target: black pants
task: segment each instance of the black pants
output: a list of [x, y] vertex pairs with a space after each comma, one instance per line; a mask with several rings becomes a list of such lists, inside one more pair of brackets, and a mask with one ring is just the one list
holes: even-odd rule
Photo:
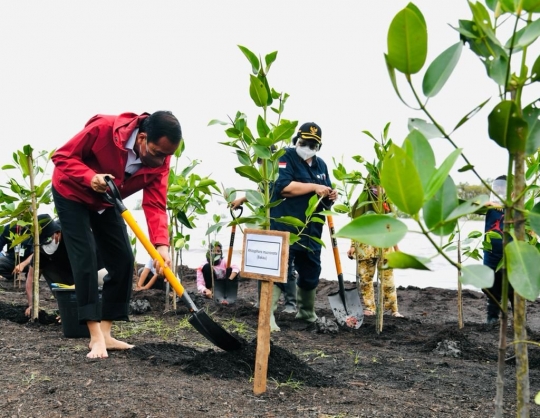
[[[65, 242], [74, 277], [78, 306], [79, 322], [107, 320], [128, 320], [129, 302], [131, 296], [134, 264], [134, 258], [124, 220], [114, 208], [109, 208], [100, 214], [96, 211], [90, 210], [84, 204], [67, 199], [61, 196], [53, 187], [52, 191], [56, 209], [62, 226], [62, 235]], [[96, 252], [96, 244], [99, 249], [110, 278], [103, 286], [102, 295], [102, 307], [100, 312], [97, 271], [98, 267]]]
[[[203, 266], [202, 271], [203, 276], [205, 283], [205, 287], [208, 289], [212, 289], [212, 271], [211, 267], [209, 263], [207, 263]], [[214, 277], [218, 277], [216, 275], [215, 269], [213, 272]]]
[[[503, 270], [499, 269], [498, 271], [495, 271], [494, 283], [492, 287], [487, 289], [500, 304], [502, 296], [502, 274]], [[487, 313], [489, 317], [498, 318], [500, 310], [496, 302], [485, 292], [487, 297]], [[512, 307], [513, 303], [514, 292], [513, 288], [509, 283], [508, 288], [508, 296], [509, 306]]]

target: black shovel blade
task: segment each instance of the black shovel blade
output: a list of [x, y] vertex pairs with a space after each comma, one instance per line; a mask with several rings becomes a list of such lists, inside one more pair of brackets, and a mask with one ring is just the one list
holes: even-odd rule
[[238, 287], [238, 281], [236, 278], [232, 280], [224, 279], [226, 280], [214, 280], [214, 298], [215, 302], [221, 304], [226, 305], [235, 303], [237, 299]]
[[340, 292], [331, 293], [328, 297], [329, 302], [335, 317], [339, 325], [350, 328], [357, 329], [362, 325], [364, 317], [363, 308], [357, 288], [344, 289], [344, 295], [345, 300], [343, 301]]
[[203, 311], [201, 310], [193, 313], [189, 319], [189, 321], [196, 330], [215, 345], [225, 351], [233, 351], [241, 349], [242, 345], [241, 342], [231, 335], [224, 329], [216, 323]]

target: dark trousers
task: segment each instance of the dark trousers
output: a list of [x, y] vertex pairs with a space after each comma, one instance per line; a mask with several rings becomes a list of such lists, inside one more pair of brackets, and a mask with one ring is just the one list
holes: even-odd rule
[[[78, 306], [79, 322], [109, 320], [128, 320], [129, 304], [132, 289], [134, 258], [124, 220], [114, 208], [109, 208], [100, 214], [87, 208], [84, 204], [64, 198], [53, 188], [53, 198], [62, 228], [62, 236], [65, 242], [74, 277]], [[101, 311], [99, 309], [99, 298], [97, 273], [98, 267], [96, 252], [96, 244], [111, 279], [103, 284]]]
[[[289, 288], [295, 284], [302, 289], [307, 290], [313, 290], [318, 286], [321, 269], [321, 250], [314, 250], [312, 251], [304, 249], [297, 250], [291, 247], [289, 249], [288, 275], [288, 279], [287, 283], [276, 283], [284, 293]], [[295, 271], [298, 273], [298, 278], [296, 278]]]
[[[497, 270], [499, 271], [495, 271], [494, 283], [492, 287], [487, 289], [500, 304], [502, 296], [502, 269]], [[487, 312], [488, 316], [494, 318], [498, 318], [500, 310], [496, 302], [486, 293], [487, 299]], [[508, 290], [508, 296], [509, 306], [512, 307], [513, 305], [513, 300], [514, 292], [513, 288], [509, 283]]]
[[[207, 263], [203, 266], [202, 271], [203, 276], [205, 283], [205, 287], [208, 289], [212, 289], [212, 269], [209, 263]], [[214, 269], [213, 275], [216, 277], [216, 273]]]

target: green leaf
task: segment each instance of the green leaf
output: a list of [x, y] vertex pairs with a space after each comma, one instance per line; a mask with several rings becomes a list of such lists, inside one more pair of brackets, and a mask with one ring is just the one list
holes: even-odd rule
[[411, 133], [413, 130], [417, 130], [424, 135], [426, 139], [441, 138], [445, 136], [434, 124], [424, 121], [426, 120], [415, 118], [408, 118], [408, 128]]
[[268, 73], [272, 64], [276, 59], [277, 57], [278, 51], [275, 51], [270, 53], [265, 56], [265, 63], [266, 65], [265, 72]]
[[26, 154], [20, 151], [17, 151], [17, 152], [19, 156], [19, 163], [23, 177], [27, 177], [30, 173], [30, 168], [28, 164], [28, 160]]
[[[385, 61], [388, 73], [393, 87], [396, 94], [401, 101], [402, 102], [406, 105], [408, 105], [407, 104], [400, 94], [397, 84], [395, 69], [390, 63], [387, 54], [384, 54]], [[376, 140], [371, 133], [367, 131], [363, 131], [366, 135], [370, 136], [372, 139]]]
[[426, 189], [425, 196], [425, 200], [431, 199], [444, 183], [448, 176], [453, 166], [457, 159], [461, 154], [462, 149], [458, 148], [453, 151], [447, 156], [445, 160], [441, 165], [430, 178]]
[[392, 144], [383, 161], [381, 172], [381, 182], [390, 200], [402, 211], [410, 215], [415, 215], [422, 208], [424, 197], [423, 186], [417, 169], [412, 159], [400, 148]]
[[229, 123], [227, 122], [216, 119], [214, 119], [210, 121], [207, 126], [210, 126], [218, 124], [221, 125], [226, 125]]
[[523, 0], [522, 3], [522, 9], [530, 13], [540, 13], [540, 0]]
[[347, 213], [349, 212], [349, 208], [346, 205], [342, 204], [336, 204], [334, 205], [333, 206], [333, 210], [338, 213]]
[[540, 264], [540, 253], [536, 247], [526, 242], [514, 240], [505, 246], [504, 250], [507, 263], [507, 273], [509, 282], [517, 293], [524, 298], [532, 302], [536, 300], [540, 294], [540, 271], [537, 269]]
[[336, 237], [347, 238], [369, 245], [379, 248], [390, 248], [399, 243], [403, 239], [407, 232], [407, 227], [403, 222], [386, 215], [376, 215], [364, 215], [354, 219], [339, 230], [335, 235]]
[[455, 131], [461, 126], [474, 116], [488, 103], [490, 99], [487, 99], [463, 117], [462, 118], [454, 128], [453, 131]]
[[239, 48], [243, 53], [249, 61], [252, 67], [252, 70], [253, 74], [258, 74], [260, 69], [260, 64], [259, 60], [255, 54], [245, 47], [238, 45]]
[[263, 159], [267, 159], [271, 157], [271, 152], [269, 148], [264, 146], [256, 145], [258, 144], [253, 144], [252, 146], [256, 156], [259, 158]]
[[540, 201], [533, 206], [532, 210], [528, 213], [528, 218], [530, 225], [534, 232], [538, 235], [540, 235]]
[[176, 215], [177, 218], [180, 223], [185, 226], [189, 229], [192, 229], [193, 227], [185, 212], [183, 210], [179, 210]]
[[424, 95], [427, 97], [433, 97], [437, 95], [449, 78], [458, 62], [461, 54], [463, 43], [459, 41], [441, 53], [429, 66], [424, 76], [422, 86]]
[[531, 73], [531, 82], [535, 82], [540, 80], [540, 54], [535, 61], [532, 68]]
[[508, 67], [508, 57], [505, 55], [500, 55], [489, 62], [485, 62], [486, 67], [489, 77], [493, 80], [500, 86], [505, 86], [507, 77]]
[[494, 271], [490, 267], [483, 265], [474, 264], [472, 265], [467, 265], [462, 267], [460, 281], [464, 284], [471, 285], [480, 288], [489, 288], [493, 286], [494, 280]]
[[520, 151], [525, 151], [526, 140], [528, 133], [528, 128], [527, 123], [519, 114], [519, 110], [515, 102], [509, 100], [505, 100], [498, 103], [488, 117], [488, 129], [489, 137], [493, 140], [500, 146], [506, 149], [513, 154]]
[[257, 119], [257, 130], [259, 137], [267, 137], [270, 131], [270, 129], [267, 124], [265, 120], [263, 119], [261, 115], [259, 115]]
[[386, 255], [387, 262], [389, 268], [409, 269], [426, 270], [431, 270], [424, 264], [424, 260], [419, 259], [415, 256], [411, 255], [398, 251], [396, 252], [391, 252]]
[[433, 234], [440, 236], [450, 235], [455, 228], [457, 220], [446, 222], [446, 219], [459, 204], [459, 200], [457, 194], [457, 189], [453, 180], [449, 175], [443, 185], [437, 192], [434, 197], [426, 202], [423, 208], [423, 217], [426, 225]]
[[283, 216], [285, 217], [275, 218], [274, 221], [277, 222], [294, 226], [300, 228], [302, 228], [306, 226], [304, 222], [297, 218], [290, 216]]
[[257, 107], [266, 107], [268, 99], [268, 95], [267, 90], [263, 82], [256, 76], [250, 75], [250, 89], [249, 87], [250, 96]]
[[241, 150], [236, 150], [236, 154], [239, 161], [242, 165], [248, 166], [252, 164], [252, 162], [248, 154], [245, 152]]
[[8, 165], [1, 166], [3, 167], [0, 169], [4, 170], [13, 169], [17, 168], [13, 165], [8, 164]]
[[298, 121], [291, 122], [287, 121], [282, 121], [282, 123], [275, 128], [273, 132], [273, 139], [274, 143], [280, 141], [287, 140], [291, 138], [295, 132]]
[[260, 183], [263, 179], [261, 175], [257, 169], [251, 166], [242, 166], [240, 167], [236, 167], [235, 170], [237, 173], [243, 177], [247, 178], [257, 183]]
[[423, 66], [425, 62], [427, 54], [427, 30], [425, 22], [422, 15], [415, 5], [414, 9], [410, 7], [406, 7], [397, 14], [392, 21], [389, 28], [387, 40], [388, 50], [388, 61], [391, 66], [401, 72], [408, 75], [418, 73]]
[[[534, 42], [540, 35], [540, 18], [539, 20], [534, 21], [521, 29], [515, 33], [514, 44], [514, 51], [519, 51]], [[510, 48], [512, 41], [512, 36], [505, 45], [506, 48]]]
[[[540, 108], [536, 107], [536, 103], [532, 103], [523, 109], [523, 118], [527, 121], [528, 127], [528, 136], [526, 142], [526, 155], [531, 155], [537, 152], [540, 147]], [[536, 102], [540, 104], [540, 100]]]
[[403, 148], [412, 159], [418, 171], [422, 184], [423, 189], [427, 189], [426, 188], [430, 179], [435, 172], [435, 157], [431, 145], [424, 135], [420, 131], [412, 130], [403, 143]]
[[457, 219], [465, 215], [477, 212], [478, 210], [482, 209], [489, 200], [489, 196], [485, 195], [478, 195], [464, 202], [454, 209], [448, 216], [445, 220], [445, 222], [449, 222]]
[[249, 202], [253, 205], [256, 206], [260, 206], [260, 207], [264, 206], [264, 196], [261, 192], [254, 190], [247, 190], [246, 193], [246, 197], [248, 201]]

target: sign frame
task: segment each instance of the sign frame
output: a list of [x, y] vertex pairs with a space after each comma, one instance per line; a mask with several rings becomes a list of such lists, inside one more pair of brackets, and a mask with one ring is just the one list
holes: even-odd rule
[[[263, 230], [257, 229], [244, 229], [242, 258], [241, 265], [241, 277], [250, 278], [259, 280], [283, 283], [287, 283], [287, 276], [289, 252], [289, 239], [290, 233], [286, 231]], [[279, 244], [279, 252], [278, 256], [280, 264], [279, 269], [275, 269], [276, 274], [269, 274], [261, 273], [259, 266], [246, 266], [248, 248], [253, 249], [256, 242], [264, 244]]]

